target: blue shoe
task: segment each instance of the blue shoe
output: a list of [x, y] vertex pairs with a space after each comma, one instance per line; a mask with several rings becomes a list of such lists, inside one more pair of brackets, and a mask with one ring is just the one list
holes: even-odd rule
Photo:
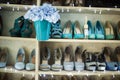
[[60, 19], [57, 23], [53, 24], [52, 25], [51, 34], [51, 38], [61, 38], [62, 36], [62, 32]]
[[95, 39], [95, 32], [93, 27], [91, 21], [89, 21], [87, 22], [88, 26], [88, 38], [91, 39]]
[[21, 37], [30, 37], [33, 31], [32, 30], [32, 25], [31, 27], [32, 23], [27, 19], [25, 19], [24, 22], [22, 29], [21, 27], [21, 31], [20, 34], [21, 32]]
[[111, 48], [109, 47], [104, 47], [103, 51], [102, 51], [104, 55], [105, 59], [106, 66], [106, 70], [110, 70], [113, 71], [117, 70], [118, 67], [117, 62], [117, 61], [112, 60], [111, 56], [112, 57], [113, 57], [112, 54]]
[[21, 36], [20, 32], [23, 25], [24, 19], [24, 17], [22, 16], [20, 17], [16, 19], [15, 18], [14, 27], [13, 28], [9, 30], [11, 36], [14, 37], [21, 37]]
[[73, 28], [74, 32], [73, 33], [73, 38], [78, 39], [83, 39], [84, 37], [84, 35], [83, 30], [78, 21], [76, 21]]
[[26, 64], [26, 70], [35, 70], [35, 49], [33, 49], [29, 58], [29, 63]]
[[6, 67], [6, 66], [8, 59], [8, 49], [6, 48], [2, 48], [4, 49], [0, 49], [0, 68], [2, 68]]
[[72, 35], [73, 31], [72, 27], [72, 23], [73, 22], [70, 21], [66, 22], [66, 23], [63, 29], [63, 31], [62, 38], [71, 39], [72, 39]]
[[16, 62], [14, 66], [17, 70], [23, 70], [25, 67], [25, 62], [24, 64], [25, 58], [25, 52], [23, 48], [20, 48], [18, 51], [16, 59]]
[[96, 39], [104, 39], [104, 30], [102, 25], [99, 20], [98, 22], [97, 20], [95, 27], [95, 35]]
[[105, 29], [104, 27], [105, 31], [105, 39], [110, 40], [115, 39], [114, 30], [113, 32], [113, 27], [110, 23], [110, 22], [107, 21], [106, 24]]

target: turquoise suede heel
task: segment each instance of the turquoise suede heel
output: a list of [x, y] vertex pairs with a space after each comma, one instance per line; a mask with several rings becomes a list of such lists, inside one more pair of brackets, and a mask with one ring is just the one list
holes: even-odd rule
[[83, 39], [84, 37], [83, 30], [78, 21], [76, 21], [73, 28], [74, 32], [73, 33], [73, 38], [78, 39]]
[[63, 31], [62, 38], [71, 39], [72, 39], [72, 32], [73, 34], [72, 27], [72, 23], [73, 22], [70, 21], [66, 22], [66, 23], [63, 29]]
[[95, 39], [95, 32], [93, 27], [91, 21], [89, 21], [87, 22], [88, 26], [88, 34], [89, 32], [88, 37], [90, 39]]
[[105, 38], [104, 35], [104, 30], [102, 25], [99, 20], [98, 22], [97, 20], [95, 27], [95, 35], [96, 39], [104, 39]]

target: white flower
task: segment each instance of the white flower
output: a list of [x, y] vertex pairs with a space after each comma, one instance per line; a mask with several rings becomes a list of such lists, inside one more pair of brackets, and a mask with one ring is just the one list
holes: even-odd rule
[[33, 21], [41, 20], [39, 21], [45, 20], [49, 21], [51, 23], [56, 23], [60, 18], [59, 12], [58, 12], [56, 8], [55, 8], [50, 4], [44, 3], [41, 7], [33, 6], [24, 16], [25, 19], [29, 19]]

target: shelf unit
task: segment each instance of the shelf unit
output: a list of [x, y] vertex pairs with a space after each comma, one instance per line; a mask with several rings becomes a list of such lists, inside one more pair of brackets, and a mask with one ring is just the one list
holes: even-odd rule
[[[0, 4], [0, 15], [4, 16], [3, 17], [3, 25], [5, 28], [5, 30], [3, 30], [3, 36], [0, 36], [0, 47], [7, 47], [9, 48], [12, 59], [8, 59], [11, 60], [6, 68], [0, 68], [0, 72], [3, 73], [7, 73], [22, 74], [35, 75], [35, 80], [39, 80], [39, 75], [43, 74], [57, 75], [88, 75], [99, 75], [97, 76], [104, 75], [120, 75], [120, 72], [118, 71], [102, 71], [104, 72], [98, 71], [69, 71], [71, 72], [65, 71], [61, 71], [57, 72], [51, 71], [40, 71], [39, 69], [40, 57], [40, 52], [42, 47], [47, 46], [51, 48], [51, 50], [55, 50], [53, 49], [60, 47], [64, 48], [68, 45], [71, 44], [75, 50], [76, 46], [81, 46], [89, 50], [95, 51], [99, 51], [105, 46], [110, 46], [113, 48], [114, 48], [119, 45], [120, 41], [118, 40], [95, 40], [77, 39], [50, 39], [47, 41], [38, 41], [34, 38], [35, 36], [32, 38], [24, 38], [12, 37], [8, 37], [10, 36], [8, 32], [11, 27], [13, 26], [14, 20], [17, 17], [24, 14], [26, 11], [32, 7], [32, 5], [27, 5], [9, 4]], [[60, 12], [61, 17], [62, 21], [62, 26], [67, 20], [71, 19], [73, 23], [75, 20], [79, 20], [82, 24], [81, 23], [82, 27], [84, 23], [84, 20], [83, 20], [85, 16], [88, 16], [89, 19], [93, 20], [93, 24], [98, 19], [102, 21], [103, 25], [107, 19], [108, 20], [113, 21], [114, 25], [119, 21], [120, 17], [120, 9], [118, 8], [105, 8], [87, 7], [79, 7], [61, 6], [55, 6]], [[19, 71], [15, 69], [14, 70], [14, 65], [17, 52], [20, 47], [24, 47], [26, 49], [27, 55], [28, 57], [29, 55], [31, 50], [35, 48], [36, 50], [36, 65], [35, 71], [27, 71], [25, 70]], [[40, 6], [41, 0], [37, 0], [37, 6]], [[8, 18], [8, 23], [6, 23], [6, 21]], [[10, 14], [7, 13], [9, 12]], [[112, 20], [115, 19], [114, 21]], [[65, 15], [66, 17], [64, 17]], [[65, 18], [67, 17], [67, 19]], [[103, 18], [104, 16], [104, 20]], [[10, 18], [10, 22], [9, 20]], [[6, 32], [7, 30], [7, 34]], [[51, 46], [52, 45], [54, 46]]]

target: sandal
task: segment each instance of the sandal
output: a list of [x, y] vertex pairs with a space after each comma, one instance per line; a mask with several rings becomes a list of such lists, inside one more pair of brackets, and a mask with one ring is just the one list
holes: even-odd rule
[[116, 62], [113, 60], [112, 59], [113, 55], [112, 54], [111, 48], [109, 47], [104, 47], [103, 49], [103, 53], [105, 58], [106, 66], [106, 70], [110, 70], [113, 71], [117, 70], [118, 67], [117, 62]]
[[52, 66], [52, 70], [57, 71], [59, 71], [63, 69], [63, 66], [61, 65], [62, 53], [60, 48], [56, 49], [54, 51], [54, 60], [55, 62]]
[[20, 48], [18, 51], [16, 58], [16, 62], [14, 66], [17, 70], [23, 70], [25, 67], [25, 62], [24, 64], [25, 60], [25, 52], [23, 48]]
[[8, 49], [6, 48], [2, 48], [4, 49], [0, 49], [0, 68], [2, 68], [6, 67], [6, 66], [8, 59]]
[[29, 58], [29, 63], [26, 64], [26, 70], [35, 70], [35, 49], [33, 49]]
[[15, 18], [14, 27], [13, 28], [9, 30], [11, 36], [14, 37], [20, 37], [21, 36], [20, 31], [22, 27], [24, 21], [24, 17], [22, 16], [20, 17], [16, 19]]
[[78, 46], [75, 51], [75, 70], [80, 71], [84, 70], [84, 64], [82, 58], [82, 52], [81, 47]]
[[24, 22], [23, 26], [21, 30], [21, 37], [30, 37], [33, 31], [32, 30], [32, 25], [31, 27], [32, 23], [27, 19], [25, 19]]
[[50, 58], [50, 49], [48, 47], [44, 47], [44, 48], [41, 55], [42, 57], [42, 64], [40, 65], [40, 69], [44, 71], [46, 71], [50, 70], [50, 64], [49, 66], [48, 62]]
[[61, 25], [60, 21], [60, 19], [57, 23], [53, 24], [52, 25], [51, 34], [51, 38], [61, 38], [62, 36], [62, 28], [61, 30], [60, 26], [61, 28], [60, 23]]
[[67, 46], [65, 49], [64, 56], [64, 60], [63, 64], [64, 70], [68, 71], [72, 71], [74, 68], [74, 61], [73, 63], [74, 59], [73, 61], [72, 47], [71, 46]]

